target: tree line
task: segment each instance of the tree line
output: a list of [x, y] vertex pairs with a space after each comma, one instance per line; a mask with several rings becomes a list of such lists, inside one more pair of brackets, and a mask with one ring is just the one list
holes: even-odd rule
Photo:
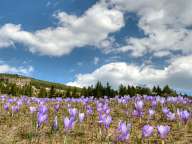
[[73, 97], [77, 98], [81, 96], [86, 96], [84, 97], [93, 96], [97, 98], [104, 97], [104, 96], [113, 97], [117, 95], [123, 96], [127, 95], [131, 96], [140, 95], [149, 95], [154, 96], [158, 95], [163, 96], [176, 96], [178, 95], [175, 90], [172, 89], [167, 85], [162, 88], [159, 86], [155, 86], [152, 88], [145, 87], [139, 86], [133, 86], [129, 85], [125, 86], [121, 84], [117, 90], [113, 89], [111, 85], [108, 82], [106, 85], [102, 85], [102, 83], [98, 81], [95, 85], [96, 86], [83, 87], [83, 88], [79, 90], [79, 88], [75, 87], [68, 87], [67, 86], [65, 90], [56, 89], [54, 85], [48, 88], [39, 86], [38, 88], [37, 88], [30, 83], [30, 84], [22, 86], [17, 86], [16, 84], [0, 82], [0, 93], [3, 94], [7, 94], [15, 96], [19, 96], [23, 95], [30, 96], [35, 96], [40, 98], [44, 98], [49, 97], [47, 98], [58, 97], [62, 97], [64, 98], [69, 97]]
[[140, 95], [146, 95], [157, 96], [155, 95], [164, 96], [176, 96], [178, 95], [176, 91], [172, 89], [167, 85], [162, 88], [159, 86], [154, 86], [153, 88], [138, 86], [133, 86], [129, 85], [125, 86], [121, 84], [117, 90], [115, 90], [111, 87], [109, 83], [106, 84], [106, 86], [103, 86], [101, 82], [97, 82], [95, 86], [96, 87], [91, 86], [82, 88], [81, 95], [88, 96], [93, 96], [98, 98], [101, 97], [106, 96], [113, 97], [117, 95], [123, 96], [127, 95], [131, 96]]

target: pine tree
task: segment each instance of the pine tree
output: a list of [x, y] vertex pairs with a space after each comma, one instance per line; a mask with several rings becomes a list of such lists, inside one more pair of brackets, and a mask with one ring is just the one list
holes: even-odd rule
[[77, 90], [75, 86], [72, 90], [72, 97], [78, 98], [76, 97], [78, 97], [77, 92]]
[[151, 91], [150, 88], [144, 87], [141, 89], [141, 94], [144, 95], [151, 95]]
[[135, 87], [133, 85], [130, 90], [130, 96], [135, 96], [137, 92]]
[[104, 95], [104, 90], [102, 85], [101, 82], [98, 81], [95, 86], [94, 92], [94, 96], [98, 98], [105, 96]]
[[11, 84], [11, 86], [9, 94], [11, 94], [13, 96], [17, 96], [18, 92], [17, 94], [17, 88], [16, 84]]
[[70, 87], [68, 87], [65, 94], [65, 97], [71, 97], [71, 91]]
[[86, 87], [83, 87], [81, 91], [81, 96], [86, 96], [84, 97], [88, 96]]
[[105, 95], [110, 97], [114, 97], [112, 95], [111, 88], [110, 84], [107, 82], [105, 90]]
[[165, 96], [170, 95], [172, 95], [174, 93], [171, 88], [167, 85], [165, 85], [163, 89], [163, 93]]
[[49, 96], [48, 94], [49, 98], [55, 97], [55, 93], [56, 93], [54, 86], [52, 84], [50, 91], [49, 92]]
[[24, 95], [29, 96], [31, 97], [33, 94], [33, 90], [31, 84], [25, 86], [21, 89], [24, 91]]
[[40, 90], [38, 94], [38, 97], [43, 98], [47, 97], [47, 93], [46, 89], [42, 87], [41, 89], [40, 87]]
[[87, 95], [90, 96], [96, 96], [94, 90], [93, 86], [89, 86], [87, 89]]
[[126, 87], [121, 84], [119, 87], [119, 94], [120, 96], [124, 96], [127, 92]]
[[152, 93], [153, 95], [157, 95], [157, 88], [154, 86], [152, 89]]
[[160, 87], [158, 86], [157, 85], [156, 91], [157, 95], [161, 96], [162, 95], [162, 91]]

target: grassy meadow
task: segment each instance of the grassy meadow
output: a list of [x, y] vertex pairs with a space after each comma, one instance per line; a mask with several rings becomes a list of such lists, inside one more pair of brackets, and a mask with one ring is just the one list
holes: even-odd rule
[[[129, 96], [110, 98], [106, 97], [101, 99], [94, 99], [93, 97], [87, 98], [82, 97], [77, 99], [69, 98], [64, 99], [60, 98], [46, 98], [42, 99], [33, 97], [10, 97], [3, 94], [0, 98], [0, 144], [110, 144], [123, 143], [138, 144], [142, 143], [151, 144], [188, 144], [192, 143], [192, 121], [191, 117], [192, 107], [192, 100], [187, 98], [179, 97], [167, 97], [167, 98], [147, 96], [141, 96], [129, 97]], [[169, 126], [170, 130], [163, 137], [156, 127], [161, 125]], [[146, 125], [152, 126], [152, 131], [145, 132], [142, 128]], [[127, 124], [127, 127], [121, 123]], [[184, 115], [181, 111], [185, 111]]]

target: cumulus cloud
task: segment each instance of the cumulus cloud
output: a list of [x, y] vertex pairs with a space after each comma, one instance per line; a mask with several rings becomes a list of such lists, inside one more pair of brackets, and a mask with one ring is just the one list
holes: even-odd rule
[[95, 46], [100, 45], [100, 43], [107, 39], [109, 34], [120, 30], [124, 25], [123, 13], [119, 10], [114, 9], [110, 9], [104, 2], [99, 2], [87, 10], [82, 16], [78, 17], [74, 15], [70, 15], [65, 12], [58, 12], [55, 16], [59, 21], [58, 27], [49, 27], [45, 29], [38, 30], [34, 32], [29, 32], [22, 29], [21, 25], [10, 24], [6, 24], [0, 27], [0, 47], [7, 47], [12, 45], [15, 43], [21, 43], [27, 46], [31, 52], [35, 53], [39, 53], [44, 55], [59, 56], [63, 55], [68, 54], [75, 48], [82, 47], [88, 45]]
[[30, 75], [34, 70], [35, 69], [31, 66], [23, 67], [24, 66], [19, 67], [15, 67], [5, 64], [0, 64], [0, 73], [14, 73], [26, 75]]
[[[21, 25], [10, 24], [6, 24], [0, 27], [0, 48], [8, 47], [17, 43], [21, 43], [27, 46], [31, 52], [46, 55], [59, 56], [69, 54], [73, 49], [89, 45], [99, 47], [106, 53], [113, 51], [121, 53], [127, 52], [136, 57], [141, 57], [147, 53], [151, 53], [155, 56], [162, 57], [173, 54], [171, 52], [180, 52], [183, 54], [192, 54], [192, 28], [191, 30], [192, 22], [191, 16], [192, 14], [192, 0], [187, 0], [183, 1], [179, 0], [140, 0], [136, 1], [130, 0], [101, 0], [87, 10], [82, 16], [70, 15], [65, 12], [58, 12], [55, 16], [59, 21], [57, 27], [50, 27], [32, 32], [23, 30]], [[143, 31], [145, 35], [143, 38], [131, 37], [126, 40], [126, 44], [123, 46], [119, 46], [114, 39], [109, 36], [110, 33], [114, 33], [120, 30], [124, 25], [124, 14], [127, 13], [136, 13], [139, 19], [138, 26]]]
[[149, 52], [154, 54], [154, 56], [164, 56], [173, 52], [178, 51], [184, 54], [192, 54], [192, 47], [191, 49], [192, 42], [192, 29], [190, 28], [192, 25], [192, 21], [191, 17], [192, 13], [191, 9], [192, 9], [192, 0], [183, 0], [185, 1], [177, 0], [141, 0], [137, 1], [129, 0], [111, 0], [110, 2], [116, 6], [120, 10], [127, 12], [132, 12], [137, 14], [139, 18], [138, 25], [140, 29], [144, 31], [145, 36], [142, 38], [132, 37], [128, 38], [126, 42], [127, 44], [119, 48], [114, 50], [118, 52], [130, 52], [133, 56], [138, 57], [142, 56]]
[[104, 85], [107, 81], [108, 82], [112, 84], [113, 88], [117, 88], [120, 84], [128, 85], [127, 84], [135, 85], [139, 85], [142, 84], [150, 86], [157, 85], [163, 86], [167, 84], [168, 84], [175, 88], [186, 89], [186, 90], [191, 88], [192, 82], [192, 56], [184, 56], [176, 59], [171, 60], [167, 66], [161, 69], [155, 67], [151, 65], [140, 66], [133, 64], [128, 64], [124, 62], [117, 62], [106, 64], [92, 72], [93, 73], [79, 74], [77, 75], [75, 81], [67, 83], [69, 84], [67, 85], [78, 86], [82, 87], [85, 86], [94, 85], [97, 81], [101, 81]]

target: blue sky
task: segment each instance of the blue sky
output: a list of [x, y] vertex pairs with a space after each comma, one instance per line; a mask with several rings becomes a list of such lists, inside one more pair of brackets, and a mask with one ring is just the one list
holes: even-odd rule
[[64, 83], [69, 85], [86, 86], [93, 84], [99, 80], [105, 83], [109, 81], [115, 89], [120, 83], [137, 85], [140, 84], [165, 86], [163, 85], [168, 84], [174, 88], [186, 92], [190, 92], [190, 85], [192, 85], [192, 50], [191, 46], [192, 42], [192, 29], [191, 31], [192, 22], [189, 17], [192, 16], [190, 0], [182, 3], [176, 0], [171, 0], [168, 2], [164, 0], [159, 0], [155, 1], [149, 0], [134, 1], [130, 0], [97, 0], [43, 0], [39, 1], [23, 0], [16, 1], [6, 0], [0, 0], [0, 73], [17, 73], [34, 77], [40, 79]]

